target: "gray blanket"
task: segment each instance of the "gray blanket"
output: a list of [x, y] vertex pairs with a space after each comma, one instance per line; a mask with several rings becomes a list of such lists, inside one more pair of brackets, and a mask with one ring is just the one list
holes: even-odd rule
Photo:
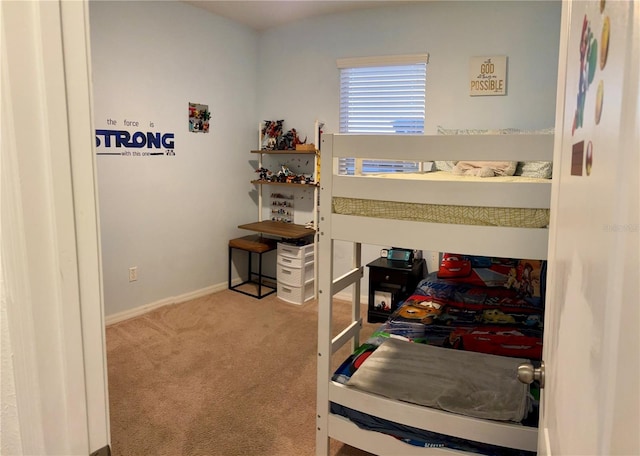
[[517, 365], [526, 360], [436, 347], [393, 339], [389, 339], [382, 344], [362, 365], [352, 376], [346, 385], [394, 399], [483, 419], [519, 422], [525, 417], [529, 407], [528, 385], [519, 382], [516, 377]]

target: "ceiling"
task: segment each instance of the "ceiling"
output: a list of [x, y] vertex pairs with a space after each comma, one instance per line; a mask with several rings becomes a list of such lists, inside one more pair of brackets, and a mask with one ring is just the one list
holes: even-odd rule
[[351, 1], [333, 0], [329, 1], [309, 0], [289, 0], [282, 1], [260, 0], [241, 0], [229, 1], [207, 0], [183, 0], [184, 2], [209, 11], [215, 14], [248, 26], [257, 31], [262, 31], [272, 27], [281, 26], [299, 20], [316, 16], [349, 11], [382, 7], [412, 3], [412, 1], [395, 0], [387, 1], [380, 0], [372, 1], [359, 0]]

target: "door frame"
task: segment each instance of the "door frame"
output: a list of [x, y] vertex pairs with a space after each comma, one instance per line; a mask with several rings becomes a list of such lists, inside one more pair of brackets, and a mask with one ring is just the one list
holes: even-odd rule
[[7, 408], [2, 410], [3, 432], [6, 424], [11, 431], [3, 435], [3, 448], [10, 448], [23, 454], [88, 454], [110, 444], [104, 317], [92, 110], [88, 2], [56, 0], [47, 2], [1, 2], [2, 40], [2, 312], [7, 322], [3, 323], [2, 376], [9, 386], [2, 397], [13, 397]]

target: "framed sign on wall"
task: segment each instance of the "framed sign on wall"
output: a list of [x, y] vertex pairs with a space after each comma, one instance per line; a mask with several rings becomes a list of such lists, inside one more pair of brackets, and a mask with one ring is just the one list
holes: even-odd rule
[[487, 96], [506, 95], [507, 69], [507, 56], [481, 56], [479, 57], [471, 57], [470, 62], [470, 96]]

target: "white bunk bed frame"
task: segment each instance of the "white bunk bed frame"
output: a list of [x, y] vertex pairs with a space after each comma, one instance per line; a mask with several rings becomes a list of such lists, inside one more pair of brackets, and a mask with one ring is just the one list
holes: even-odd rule
[[[485, 443], [536, 452], [537, 448], [537, 429], [521, 425], [482, 420], [391, 400], [351, 388], [332, 381], [332, 354], [350, 341], [352, 350], [358, 347], [362, 319], [360, 309], [362, 280], [364, 273], [361, 256], [361, 245], [399, 246], [428, 251], [451, 252], [500, 257], [547, 259], [548, 228], [523, 228], [472, 226], [418, 222], [333, 214], [331, 201], [334, 196], [404, 202], [499, 207], [550, 208], [551, 180], [547, 183], [438, 182], [416, 180], [382, 179], [360, 176], [340, 176], [337, 171], [339, 158], [362, 158], [418, 161], [453, 160], [553, 161], [553, 134], [537, 134], [452, 136], [404, 135], [347, 135], [327, 134], [322, 137], [322, 172], [319, 232], [319, 285], [317, 415], [316, 456], [328, 455], [329, 437], [377, 455], [441, 455], [466, 453], [444, 448], [426, 448], [409, 445], [382, 433], [363, 430], [344, 417], [330, 413], [331, 402], [395, 422], [447, 435]], [[333, 295], [352, 285], [352, 321], [333, 338], [332, 317]], [[353, 242], [352, 269], [340, 277], [334, 279], [334, 244], [335, 240]]]

